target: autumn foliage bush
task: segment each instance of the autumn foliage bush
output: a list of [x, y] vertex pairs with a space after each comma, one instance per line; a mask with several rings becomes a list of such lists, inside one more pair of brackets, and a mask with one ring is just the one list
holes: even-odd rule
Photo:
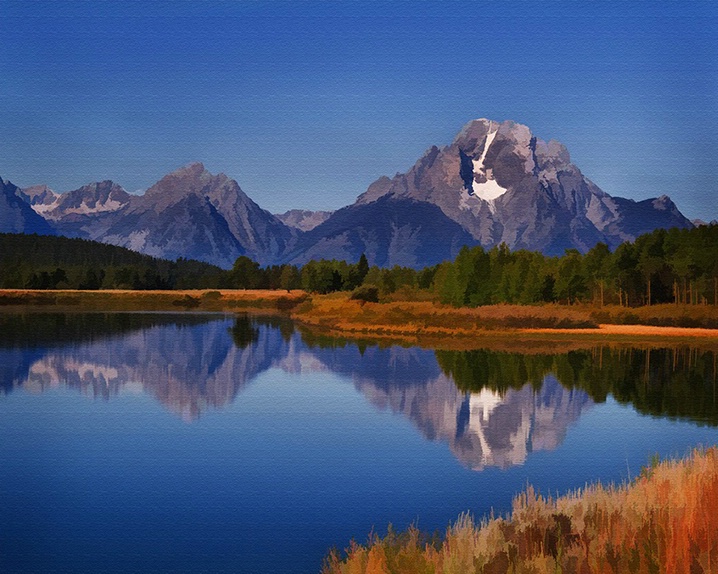
[[515, 499], [511, 516], [475, 522], [469, 515], [463, 515], [448, 529], [442, 542], [430, 539], [412, 527], [400, 534], [390, 531], [384, 539], [374, 536], [364, 545], [352, 543], [343, 556], [333, 551], [326, 559], [322, 574], [542, 574], [546, 573], [583, 574], [656, 573], [677, 574], [718, 573], [718, 449], [712, 448], [706, 451], [697, 451], [684, 460], [659, 463], [647, 469], [631, 484], [619, 486], [594, 485], [556, 499], [542, 497], [530, 487]]

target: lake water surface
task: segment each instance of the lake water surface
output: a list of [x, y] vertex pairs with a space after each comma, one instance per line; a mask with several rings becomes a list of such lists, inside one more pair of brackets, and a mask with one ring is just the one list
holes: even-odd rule
[[528, 353], [488, 350], [460, 352], [368, 345], [302, 334], [287, 321], [221, 315], [125, 314], [4, 314], [0, 322], [0, 572], [56, 572], [317, 573], [329, 547], [344, 548], [352, 537], [363, 542], [372, 529], [383, 534], [389, 522], [401, 530], [414, 521], [424, 531], [442, 530], [464, 510], [479, 516], [510, 511], [512, 497], [530, 482], [544, 493], [561, 493], [596, 480], [621, 481], [636, 475], [654, 454], [683, 456], [693, 446], [717, 443], [718, 405], [715, 349], [669, 348], [591, 348], [555, 354], [535, 348]]

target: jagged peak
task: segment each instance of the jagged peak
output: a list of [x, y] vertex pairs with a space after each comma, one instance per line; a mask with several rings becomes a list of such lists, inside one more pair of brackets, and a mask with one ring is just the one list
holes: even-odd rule
[[149, 188], [145, 193], [145, 197], [161, 196], [166, 197], [178, 197], [201, 192], [204, 187], [210, 183], [214, 176], [206, 169], [203, 163], [199, 162], [193, 162], [177, 169], [167, 174]]
[[502, 121], [486, 118], [479, 118], [470, 121], [464, 125], [453, 141], [456, 142], [459, 140], [478, 136], [480, 133], [482, 137], [489, 133], [500, 133], [503, 135], [516, 137], [529, 138], [533, 136], [529, 127], [512, 120], [502, 120]]
[[38, 203], [47, 204], [54, 202], [61, 196], [45, 184], [40, 184], [21, 189], [20, 192], [30, 205], [33, 205]]
[[119, 184], [111, 180], [103, 180], [98, 182], [93, 182], [86, 184], [75, 190], [66, 193], [72, 194], [77, 192], [90, 191], [119, 190], [126, 193], [126, 190]]
[[653, 207], [660, 210], [668, 210], [673, 209], [676, 207], [674, 203], [668, 195], [664, 194], [652, 200]]
[[194, 161], [196, 162], [191, 162], [177, 169], [174, 173], [180, 173], [184, 172], [191, 173], [202, 173], [207, 171], [204, 165], [201, 161]]
[[222, 172], [213, 174], [206, 168], [202, 162], [192, 162], [173, 171], [164, 176], [160, 181], [167, 180], [165, 179], [193, 181], [194, 180], [206, 183], [213, 180], [219, 183], [223, 183], [229, 181], [234, 181]]
[[242, 209], [261, 210], [261, 208], [246, 195], [236, 181], [223, 173], [215, 175], [209, 172], [201, 162], [196, 162], [184, 166], [168, 174], [152, 185], [136, 203], [139, 208], [145, 205], [152, 205], [155, 211], [161, 210], [180, 202], [198, 199], [203, 202], [208, 201], [218, 210], [223, 213], [230, 211], [234, 212], [242, 205]]
[[565, 160], [568, 156], [568, 152], [565, 146], [557, 140], [551, 139], [547, 142], [536, 137], [528, 126], [512, 120], [505, 120], [501, 121], [485, 118], [479, 118], [466, 123], [452, 141], [460, 146], [481, 144], [488, 135], [494, 133], [504, 138], [510, 139], [523, 146], [528, 146], [532, 140], [536, 141], [544, 154]]
[[490, 132], [497, 131], [501, 124], [500, 122], [485, 118], [481, 118], [472, 120], [465, 124], [454, 139], [454, 143], [459, 143], [459, 142], [474, 138], [483, 138]]
[[464, 129], [471, 127], [474, 127], [479, 124], [490, 129], [492, 128], [497, 128], [502, 122], [487, 118], [482, 117], [477, 119], [471, 120], [464, 126]]
[[43, 193], [47, 192], [56, 193], [46, 184], [38, 184], [23, 188], [24, 192], [29, 194], [32, 193]]
[[317, 211], [297, 209], [292, 209], [280, 214], [273, 215], [284, 224], [290, 227], [304, 231], [308, 231], [316, 227], [328, 219], [334, 212], [317, 210]]

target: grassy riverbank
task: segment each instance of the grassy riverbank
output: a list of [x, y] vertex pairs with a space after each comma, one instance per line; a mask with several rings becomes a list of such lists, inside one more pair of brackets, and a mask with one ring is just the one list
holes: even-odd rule
[[383, 303], [368, 303], [351, 299], [345, 292], [310, 298], [293, 311], [293, 316], [306, 324], [344, 332], [413, 335], [468, 335], [480, 330], [552, 328], [564, 329], [583, 328], [597, 328], [597, 324], [586, 312], [576, 311], [569, 307], [556, 305], [534, 306], [506, 305], [496, 305], [473, 308], [458, 308], [429, 301], [398, 301]]
[[531, 335], [590, 338], [611, 336], [616, 339], [639, 340], [660, 337], [685, 337], [718, 338], [718, 306], [665, 305], [628, 309], [621, 307], [568, 306], [555, 304], [535, 305], [491, 305], [472, 308], [443, 305], [434, 301], [391, 301], [383, 303], [372, 303], [353, 300], [345, 292], [321, 296], [312, 296], [292, 310], [292, 316], [302, 323], [330, 333], [374, 337], [396, 337], [427, 341], [450, 337], [457, 340], [487, 337], [494, 339], [508, 333], [513, 337]]
[[0, 311], [52, 310], [57, 311], [195, 311], [228, 312], [239, 311], [282, 312], [309, 328], [332, 335], [398, 340], [432, 346], [452, 341], [452, 346], [464, 347], [473, 345], [481, 339], [497, 339], [501, 337], [585, 340], [608, 337], [633, 342], [648, 341], [658, 337], [712, 340], [718, 338], [718, 307], [690, 305], [659, 305], [635, 308], [612, 306], [601, 307], [551, 304], [537, 305], [490, 305], [472, 308], [444, 305], [431, 298], [419, 301], [395, 299], [380, 303], [353, 300], [349, 293], [342, 292], [324, 295], [310, 294], [300, 290], [191, 290], [154, 291], [107, 290], [0, 290]]
[[413, 528], [401, 533], [391, 531], [384, 539], [374, 536], [365, 545], [352, 543], [343, 555], [331, 552], [323, 569], [323, 574], [416, 574], [421, 573], [444, 574], [533, 573], [658, 573], [685, 574], [718, 572], [718, 449], [712, 448], [706, 451], [697, 451], [684, 460], [662, 462], [645, 469], [631, 484], [619, 486], [594, 485], [555, 499], [541, 496], [530, 487], [515, 499], [511, 516], [475, 521], [468, 515], [460, 516], [441, 539], [429, 538]]

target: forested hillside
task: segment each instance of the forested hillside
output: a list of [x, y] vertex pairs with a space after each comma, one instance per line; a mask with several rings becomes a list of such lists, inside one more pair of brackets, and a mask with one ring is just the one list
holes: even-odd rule
[[173, 261], [158, 259], [124, 248], [87, 240], [48, 236], [17, 234], [0, 234], [0, 288], [56, 289], [68, 288], [87, 289], [113, 288], [134, 289], [173, 289], [227, 286], [226, 272], [220, 268], [206, 263], [190, 260]]

